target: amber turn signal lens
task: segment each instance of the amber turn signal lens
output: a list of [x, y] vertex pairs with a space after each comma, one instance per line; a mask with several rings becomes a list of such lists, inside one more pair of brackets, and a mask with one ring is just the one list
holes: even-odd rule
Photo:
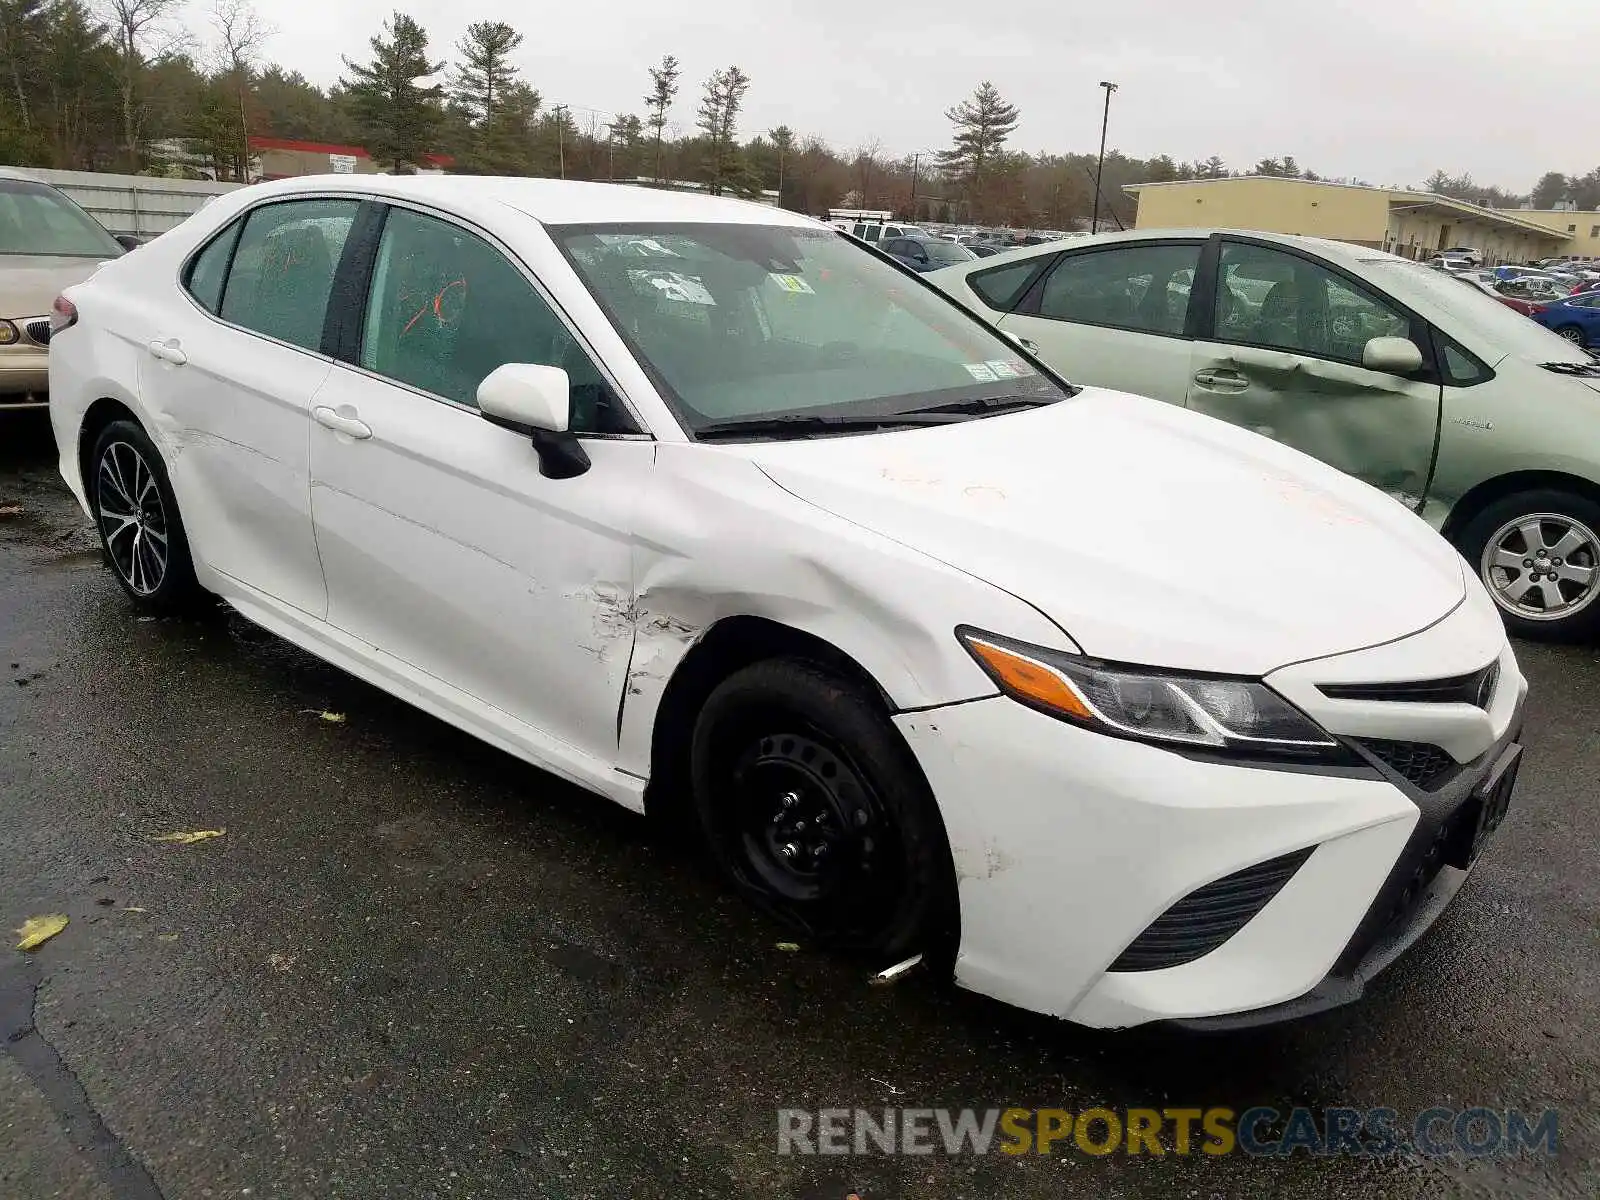
[[1084, 721], [1094, 721], [1094, 716], [1078, 695], [1058, 673], [1042, 663], [976, 638], [968, 636], [966, 643], [1000, 685], [1016, 697]]
[[15, 325], [9, 321], [0, 320], [0, 345], [11, 345], [17, 343], [20, 339], [20, 335]]

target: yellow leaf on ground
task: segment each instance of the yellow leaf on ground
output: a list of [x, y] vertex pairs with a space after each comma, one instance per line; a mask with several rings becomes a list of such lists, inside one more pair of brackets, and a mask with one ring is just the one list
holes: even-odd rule
[[189, 832], [176, 832], [159, 836], [153, 840], [159, 842], [174, 843], [186, 845], [223, 836], [226, 832], [220, 828], [215, 830], [204, 830]]
[[792, 942], [777, 942], [776, 949], [787, 952], [796, 952], [800, 950], [800, 946], [796, 943]]
[[67, 927], [69, 921], [68, 916], [57, 914], [27, 918], [16, 931], [21, 939], [16, 948], [22, 951], [32, 951], [60, 933]]
[[326, 711], [320, 713], [321, 719], [327, 722], [334, 723], [343, 723], [347, 720], [345, 714]]

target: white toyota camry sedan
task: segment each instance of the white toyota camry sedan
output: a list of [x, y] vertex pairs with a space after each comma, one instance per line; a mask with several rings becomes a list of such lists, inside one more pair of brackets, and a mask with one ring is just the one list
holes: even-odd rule
[[502, 749], [623, 805], [694, 824], [737, 888], [811, 939], [886, 966], [922, 953], [969, 989], [1095, 1027], [1169, 1020], [1205, 1026], [1277, 1020], [1349, 1000], [1438, 916], [1504, 815], [1518, 770], [1525, 683], [1486, 589], [1438, 534], [1384, 494], [1258, 435], [1155, 401], [1070, 384], [914, 275], [828, 226], [748, 202], [549, 180], [330, 176], [245, 187], [65, 293], [56, 305], [49, 388], [62, 474], [100, 530], [108, 561], [136, 606], [169, 612], [215, 596], [272, 632]]

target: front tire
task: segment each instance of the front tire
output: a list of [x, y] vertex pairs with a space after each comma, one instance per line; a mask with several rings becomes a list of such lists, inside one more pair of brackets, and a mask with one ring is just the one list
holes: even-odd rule
[[824, 946], [898, 960], [920, 951], [942, 962], [953, 945], [956, 907], [955, 879], [948, 842], [935, 802], [915, 760], [868, 690], [807, 662], [775, 658], [731, 674], [709, 697], [696, 723], [691, 752], [694, 805], [715, 861], [748, 899]]
[[162, 459], [145, 431], [133, 420], [117, 420], [102, 429], [91, 452], [87, 492], [106, 561], [135, 605], [148, 613], [163, 614], [192, 611], [206, 596], [197, 583], [179, 510]]
[[1582, 495], [1553, 489], [1536, 489], [1497, 500], [1469, 521], [1456, 540], [1459, 549], [1483, 580], [1512, 633], [1527, 638], [1568, 641], [1589, 639], [1600, 633], [1600, 504]]

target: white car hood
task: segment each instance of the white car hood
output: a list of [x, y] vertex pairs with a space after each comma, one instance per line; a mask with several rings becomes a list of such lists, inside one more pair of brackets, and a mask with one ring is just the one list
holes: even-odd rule
[[778, 486], [814, 505], [992, 583], [1037, 607], [1063, 628], [1085, 653], [1107, 659], [1208, 672], [1262, 674], [1288, 663], [1359, 649], [1414, 633], [1449, 613], [1465, 597], [1463, 568], [1453, 549], [1419, 518], [1379, 491], [1263, 437], [1159, 402], [1100, 389], [1085, 389], [1078, 397], [1036, 411], [882, 434], [741, 445]]

